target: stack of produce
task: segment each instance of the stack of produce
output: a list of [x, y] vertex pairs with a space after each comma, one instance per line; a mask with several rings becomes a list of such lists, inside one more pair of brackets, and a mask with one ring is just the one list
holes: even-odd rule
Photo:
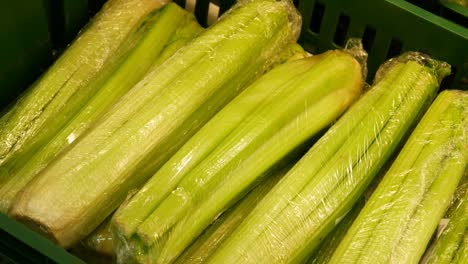
[[73, 246], [90, 233], [125, 200], [129, 192], [139, 187], [208, 120], [247, 85], [279, 58], [274, 56], [297, 41], [300, 18], [289, 2], [261, 0], [237, 6], [223, 19], [183, 47], [148, 74], [107, 111], [99, 120], [24, 187], [16, 197], [9, 212], [10, 216], [41, 232], [63, 247]]
[[355, 206], [346, 215], [332, 231], [325, 237], [321, 243], [315, 250], [312, 254], [307, 261], [308, 264], [321, 264], [328, 263], [333, 255], [336, 249], [344, 237], [358, 215], [361, 210], [365, 200], [360, 200], [362, 201], [357, 202]]
[[281, 263], [287, 261], [304, 261], [310, 253], [352, 207], [365, 190], [374, 177], [390, 157], [409, 130], [413, 126], [435, 96], [438, 88], [440, 79], [447, 74], [447, 65], [423, 58], [418, 54], [407, 54], [384, 65], [372, 88], [355, 104], [347, 111], [288, 173], [281, 182], [274, 187], [212, 257], [208, 263], [257, 263], [267, 259], [272, 263]]
[[175, 263], [204, 263], [216, 250], [232, 233], [237, 227], [259, 202], [284, 175], [291, 166], [285, 166], [287, 167], [274, 172], [273, 175], [268, 175], [268, 178], [251, 191], [237, 203], [225, 212], [196, 239], [184, 252], [177, 260]]
[[439, 222], [448, 206], [458, 184], [463, 175], [468, 162], [468, 142], [467, 138], [468, 120], [468, 92], [452, 91], [443, 91], [437, 98], [416, 128], [387, 173], [361, 212], [332, 257], [330, 263], [418, 263], [424, 252]]
[[[416, 263], [466, 263], [467, 183], [462, 178], [468, 171], [468, 95], [466, 91], [444, 90], [437, 96], [440, 82], [450, 71], [450, 66], [420, 53], [408, 52], [383, 64], [376, 75], [372, 86], [365, 90], [367, 54], [358, 41], [353, 40], [344, 48], [309, 56], [297, 43], [301, 27], [301, 17], [290, 0], [241, 0], [212, 25], [204, 30], [189, 12], [166, 0], [109, 0], [53, 65], [0, 118], [0, 211], [25, 224], [64, 248], [80, 252], [85, 248], [108, 257], [111, 262], [132, 263]], [[444, 215], [448, 224], [439, 235], [436, 230]]]

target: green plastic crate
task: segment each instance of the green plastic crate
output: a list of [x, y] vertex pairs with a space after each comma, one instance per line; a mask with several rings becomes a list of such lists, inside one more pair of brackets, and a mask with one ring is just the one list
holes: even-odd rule
[[[367, 79], [371, 81], [378, 66], [387, 59], [409, 50], [415, 50], [427, 53], [435, 58], [449, 62], [453, 67], [455, 73], [443, 82], [444, 87], [468, 90], [468, 29], [464, 26], [468, 18], [462, 9], [455, 7], [457, 15], [452, 17], [452, 13], [445, 11], [453, 6], [442, 4], [437, 0], [429, 1], [409, 0], [293, 0], [303, 16], [303, 26], [300, 42], [309, 52], [316, 53], [342, 46], [349, 37], [360, 37], [369, 55], [368, 63], [369, 73]], [[12, 28], [1, 28], [15, 24], [14, 32], [0, 42], [3, 46], [9, 48], [0, 50], [0, 56], [7, 56], [0, 66], [0, 109], [11, 103], [16, 95], [36, 78], [40, 72], [50, 64], [56, 54], [70, 41], [90, 15], [98, 10], [104, 0], [49, 0], [35, 1], [17, 0], [0, 4], [0, 14], [11, 23], [0, 24], [0, 35]], [[59, 263], [81, 263], [79, 259], [22, 225], [0, 214], [0, 263]], [[236, 0], [197, 0], [193, 10], [200, 23], [205, 26], [208, 24], [208, 13], [213, 6], [219, 14], [225, 12]], [[27, 65], [23, 60], [20, 65], [13, 59], [28, 55]], [[185, 7], [187, 0], [175, 0], [180, 6]], [[423, 4], [424, 9], [410, 2]], [[1, 5], [8, 5], [8, 10]]]
[[[426, 1], [420, 1], [429, 11], [419, 7], [407, 1], [400, 0], [293, 0], [303, 16], [303, 25], [301, 37], [299, 41], [310, 52], [317, 53], [343, 46], [348, 37], [356, 37], [363, 38], [364, 46], [369, 53], [368, 64], [368, 81], [372, 80], [379, 65], [387, 59], [406, 51], [422, 51], [438, 59], [449, 62], [453, 67], [454, 74], [445, 80], [443, 86], [460, 89], [468, 90], [468, 28], [463, 26], [468, 20], [466, 14], [460, 18], [460, 13], [452, 17], [455, 23], [437, 14], [449, 15], [444, 8], [448, 4], [442, 5], [438, 0]], [[210, 2], [220, 5], [219, 12], [223, 13], [235, 1], [231, 0], [220, 1], [198, 0], [195, 9], [195, 14], [202, 25], [207, 25], [207, 15]], [[187, 0], [175, 0], [182, 6], [186, 5]], [[463, 7], [457, 6], [459, 13]]]

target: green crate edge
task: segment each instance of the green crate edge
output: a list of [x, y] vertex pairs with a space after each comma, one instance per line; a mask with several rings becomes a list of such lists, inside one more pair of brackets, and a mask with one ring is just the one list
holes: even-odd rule
[[[29, 246], [34, 249], [38, 252], [47, 257], [51, 260], [58, 263], [67, 263], [74, 264], [72, 263], [80, 264], [85, 263], [80, 259], [69, 253], [55, 244], [51, 241], [30, 229], [23, 225], [9, 218], [4, 214], [0, 213], [0, 228], [12, 236], [18, 239], [18, 243], [23, 243]], [[16, 245], [9, 245], [10, 248]]]

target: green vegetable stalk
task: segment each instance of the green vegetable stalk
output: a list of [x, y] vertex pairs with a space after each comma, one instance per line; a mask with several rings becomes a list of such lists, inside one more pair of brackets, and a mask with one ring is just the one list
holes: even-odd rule
[[201, 27], [190, 14], [174, 4], [170, 3], [161, 9], [150, 14], [120, 48], [120, 56], [113, 67], [108, 67], [109, 74], [103, 74], [101, 80], [91, 83], [97, 92], [56, 134], [51, 136], [48, 142], [37, 149], [37, 151], [26, 160], [21, 159], [15, 160], [15, 165], [9, 169], [9, 177], [0, 186], [0, 211], [6, 213], [10, 207], [17, 193], [67, 147], [71, 144], [93, 124], [108, 109], [148, 72], [151, 67], [155, 67], [163, 62], [158, 56], [170, 56], [177, 50], [171, 47], [173, 42], [185, 43], [201, 31]]
[[328, 264], [333, 254], [351, 226], [361, 210], [364, 204], [363, 198], [362, 201], [358, 202], [346, 215], [332, 231], [326, 236], [307, 261], [308, 264]]
[[111, 232], [111, 220], [109, 216], [105, 221], [98, 226], [89, 236], [82, 241], [82, 244], [85, 248], [104, 256], [111, 257], [115, 257], [115, 249], [113, 236]]
[[468, 234], [467, 230], [468, 226], [468, 182], [467, 183], [468, 175], [468, 167], [465, 171], [465, 177], [464, 184], [459, 186], [455, 196], [455, 200], [453, 204], [449, 209], [447, 216], [449, 222], [438, 239], [436, 240], [435, 245], [430, 251], [423, 261], [424, 264], [428, 263], [432, 264], [441, 263], [439, 264], [459, 263], [463, 263], [461, 257], [467, 260], [468, 256], [466, 249], [467, 240]]
[[437, 98], [409, 138], [407, 142], [362, 211], [331, 259], [330, 263], [419, 263], [428, 243], [447, 207], [468, 163], [468, 141], [466, 137], [468, 130], [468, 92], [444, 90]]
[[[279, 66], [267, 75], [271, 77], [267, 81], [261, 82], [259, 81], [236, 98], [218, 114], [211, 120], [196, 134], [157, 172], [131, 201], [118, 211], [114, 218], [114, 222], [121, 234], [128, 238], [135, 233], [136, 229], [151, 213], [157, 206], [177, 185], [186, 174], [199, 163], [234, 129], [246, 118], [264, 101], [273, 93], [277, 92], [272, 87], [280, 87], [297, 76], [304, 72], [316, 62], [315, 58], [311, 59], [301, 60]], [[284, 73], [294, 73], [290, 76], [284, 78]]]
[[[165, 174], [160, 171], [155, 175], [151, 191], [145, 188], [129, 204], [130, 208], [139, 209], [128, 212], [125, 208], [121, 211], [137, 225], [136, 236], [152, 252], [156, 252], [159, 256], [149, 254], [149, 258], [161, 263], [171, 262], [221, 213], [238, 200], [258, 183], [266, 172], [288, 156], [308, 140], [330, 124], [356, 99], [360, 92], [363, 84], [360, 64], [349, 54], [339, 51], [332, 51], [309, 58], [288, 62], [275, 68], [256, 82], [224, 109], [188, 143], [187, 150], [194, 149], [189, 145], [202, 147], [200, 152], [189, 152], [176, 159], [176, 164], [182, 164], [195, 154], [197, 158], [191, 166], [173, 166], [169, 163], [176, 173]], [[144, 217], [135, 219], [135, 211]], [[145, 203], [145, 210], [140, 209], [139, 203]], [[144, 218], [143, 222], [138, 225], [138, 219]], [[180, 169], [188, 170], [179, 174]], [[150, 207], [151, 201], [156, 207]], [[165, 182], [171, 183], [167, 188]]]
[[297, 40], [299, 26], [296, 15], [281, 2], [260, 0], [248, 3], [232, 11], [214, 26], [180, 49], [138, 83], [127, 93], [93, 126], [26, 186], [16, 198], [10, 211], [11, 216], [38, 230], [66, 249], [84, 238], [92, 231], [123, 202], [130, 191], [138, 188], [202, 126], [217, 112], [274, 61], [277, 53]]
[[386, 71], [382, 72], [375, 84], [364, 96], [345, 113], [309, 151], [266, 196], [232, 235], [210, 259], [208, 263], [257, 263], [261, 262], [276, 263], [295, 263], [305, 261], [309, 253], [313, 251], [335, 226], [342, 217], [349, 211], [390, 156], [404, 136], [434, 97], [438, 88], [440, 78], [446, 75], [449, 66], [435, 61], [411, 54], [395, 60], [385, 65]]
[[290, 167], [285, 167], [287, 168], [276, 171], [257, 187], [251, 191], [237, 203], [232, 207], [221, 215], [216, 221], [205, 230], [201, 236], [197, 238], [193, 244], [185, 250], [183, 254], [177, 259], [175, 263], [189, 263], [193, 264], [198, 263], [203, 263], [213, 254], [220, 244], [228, 238], [237, 227], [253, 209], [258, 203], [284, 175]]
[[107, 2], [102, 9], [91, 21], [70, 46], [39, 80], [34, 83], [27, 91], [0, 120], [0, 184], [9, 177], [8, 170], [11, 162], [15, 161], [19, 155], [23, 161], [27, 161], [29, 156], [45, 143], [70, 120], [97, 91], [98, 86], [92, 85], [93, 82], [98, 82], [102, 75], [111, 73], [106, 68], [115, 66], [115, 58], [120, 56], [119, 48], [144, 17], [153, 10], [162, 6], [167, 1], [163, 0], [112, 0]]

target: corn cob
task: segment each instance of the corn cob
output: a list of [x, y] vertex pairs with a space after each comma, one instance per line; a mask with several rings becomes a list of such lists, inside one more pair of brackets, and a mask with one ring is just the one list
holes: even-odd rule
[[446, 90], [440, 94], [412, 134], [410, 138], [347, 234], [335, 253], [330, 263], [418, 263], [451, 198], [468, 162], [468, 147], [466, 137], [468, 130], [468, 93], [464, 92]]
[[[109, 76], [105, 74], [106, 80], [93, 83], [98, 91], [83, 107], [79, 112], [64, 125], [56, 135], [51, 137], [48, 143], [41, 147], [26, 161], [19, 159], [13, 167], [9, 169], [9, 178], [0, 187], [0, 212], [7, 212], [16, 194], [64, 149], [71, 144], [109, 108], [138, 81], [142, 78], [149, 68], [160, 64], [164, 61], [158, 58], [160, 53], [165, 56], [170, 56], [164, 49], [166, 42], [173, 41], [187, 42], [188, 38], [196, 36], [201, 29], [193, 17], [175, 4], [170, 3], [161, 10], [151, 14], [142, 22], [142, 26], [136, 31], [121, 49], [126, 51], [121, 52], [121, 56], [114, 68], [107, 68], [113, 72]], [[175, 49], [171, 47], [168, 53], [175, 53]]]
[[411, 54], [407, 60], [399, 59], [394, 62], [371, 89], [349, 110], [337, 122], [288, 173], [259, 204], [233, 234], [210, 259], [209, 263], [233, 263], [241, 261], [245, 263], [294, 263], [304, 261], [308, 253], [314, 250], [322, 239], [331, 231], [341, 217], [348, 212], [395, 149], [403, 137], [434, 97], [438, 87], [438, 78], [445, 76], [448, 65], [429, 60], [425, 60], [441, 68], [436, 70], [425, 66], [412, 59]]
[[210, 118], [245, 86], [261, 73], [265, 67], [274, 62], [271, 55], [277, 53], [297, 39], [297, 24], [291, 20], [296, 14], [285, 8], [283, 4], [273, 1], [261, 0], [247, 3], [236, 10], [180, 50], [149, 74], [124, 96], [83, 136], [23, 189], [10, 210], [10, 215], [40, 231], [63, 247], [69, 247], [85, 237], [101, 223], [125, 198], [130, 190], [137, 188]]

